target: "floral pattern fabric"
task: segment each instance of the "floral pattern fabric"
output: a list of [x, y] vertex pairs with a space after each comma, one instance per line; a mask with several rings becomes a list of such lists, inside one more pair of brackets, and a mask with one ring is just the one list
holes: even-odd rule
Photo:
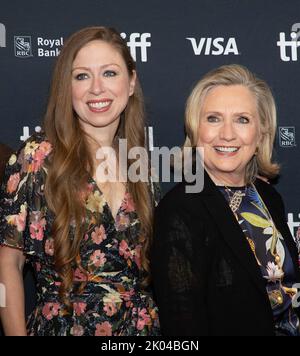
[[[273, 312], [275, 323], [276, 332], [283, 335], [290, 335], [299, 336], [299, 320], [292, 307], [292, 299], [298, 291], [292, 287], [295, 283], [295, 271], [289, 251], [282, 236], [276, 227], [265, 205], [254, 186], [251, 186], [239, 188], [231, 187], [218, 187], [231, 207], [232, 205], [233, 197], [240, 196], [240, 200], [239, 207], [236, 206], [233, 212], [240, 226], [243, 231], [251, 249], [261, 270], [262, 276], [266, 282], [266, 288]], [[276, 254], [272, 253], [272, 241], [276, 246]], [[273, 238], [277, 235], [278, 239]]]
[[[51, 235], [51, 228], [54, 217], [47, 205], [44, 193], [44, 188], [47, 172], [44, 164], [52, 150], [51, 146], [42, 133], [30, 138], [16, 154], [12, 155], [8, 163], [1, 191], [0, 212], [1, 216], [0, 235], [0, 244], [22, 250], [34, 268], [37, 282], [37, 305], [27, 321], [28, 335], [119, 336], [146, 335], [160, 335], [157, 308], [152, 298], [151, 292], [142, 288], [140, 283], [145, 274], [141, 264], [141, 245], [139, 241], [140, 223], [130, 194], [126, 193], [115, 219], [96, 182], [92, 178], [88, 180], [85, 198], [86, 209], [85, 232], [81, 243], [79, 260], [84, 272], [80, 268], [74, 267], [73, 289], [70, 294], [72, 313], [60, 300], [58, 293], [61, 281], [54, 268], [54, 241]], [[86, 283], [83, 291], [79, 291], [82, 281]], [[75, 226], [71, 226], [71, 233]]]

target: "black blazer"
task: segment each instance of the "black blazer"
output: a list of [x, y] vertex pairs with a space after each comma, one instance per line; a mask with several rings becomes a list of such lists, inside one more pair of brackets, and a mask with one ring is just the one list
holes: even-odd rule
[[[154, 239], [151, 261], [155, 297], [158, 305], [161, 325], [163, 335], [274, 335], [274, 327], [273, 316], [265, 285], [266, 281], [262, 277], [260, 269], [241, 229], [222, 194], [205, 172], [205, 184], [202, 192], [195, 194], [185, 194], [186, 183], [180, 183], [164, 197], [157, 208], [155, 216]], [[293, 260], [296, 273], [296, 282], [300, 282], [300, 277], [297, 259], [297, 249], [286, 222], [283, 203], [280, 196], [272, 186], [258, 179], [255, 185], [270, 213], [277, 228], [284, 238]]]

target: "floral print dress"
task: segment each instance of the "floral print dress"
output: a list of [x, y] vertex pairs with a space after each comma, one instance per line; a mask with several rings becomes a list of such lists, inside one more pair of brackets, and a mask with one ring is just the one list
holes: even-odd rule
[[[142, 289], [140, 283], [145, 273], [141, 265], [141, 246], [139, 242], [140, 223], [131, 196], [127, 192], [115, 220], [102, 193], [92, 178], [87, 182], [85, 231], [80, 250], [80, 264], [85, 271], [74, 267], [73, 289], [70, 294], [72, 312], [60, 300], [58, 293], [61, 281], [54, 268], [54, 242], [50, 232], [54, 217], [47, 205], [44, 193], [44, 186], [47, 173], [44, 163], [53, 148], [42, 133], [31, 137], [16, 154], [12, 155], [7, 165], [1, 192], [0, 212], [1, 216], [0, 235], [0, 244], [22, 250], [35, 270], [37, 285], [37, 305], [29, 317], [27, 324], [28, 335], [114, 336], [151, 335], [159, 335], [159, 323], [157, 309], [150, 292]], [[86, 283], [83, 291], [78, 292], [82, 282]]]
[[[260, 268], [262, 276], [266, 283], [266, 289], [272, 309], [275, 323], [275, 328], [278, 335], [300, 336], [299, 329], [299, 319], [292, 306], [292, 300], [298, 290], [293, 288], [296, 278], [292, 258], [286, 245], [284, 239], [276, 227], [266, 206], [257, 191], [254, 185], [244, 187], [218, 187], [228, 202], [245, 236]], [[236, 205], [232, 204], [234, 196], [239, 196], [240, 200]], [[272, 253], [272, 244], [274, 240], [276, 254]], [[276, 233], [277, 239], [273, 240]]]

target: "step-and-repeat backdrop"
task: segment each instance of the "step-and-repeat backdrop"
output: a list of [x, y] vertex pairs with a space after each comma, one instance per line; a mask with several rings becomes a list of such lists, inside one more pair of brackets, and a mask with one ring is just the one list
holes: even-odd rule
[[[114, 26], [126, 40], [137, 65], [145, 96], [149, 123], [148, 131], [151, 142], [156, 146], [180, 146], [184, 138], [183, 123], [184, 105], [191, 89], [205, 72], [223, 64], [238, 63], [245, 65], [269, 83], [276, 99], [278, 111], [278, 128], [275, 149], [275, 154], [282, 167], [282, 173], [277, 188], [283, 195], [286, 205], [286, 216], [291, 230], [294, 234], [300, 224], [300, 171], [299, 167], [300, 151], [298, 144], [300, 132], [299, 118], [300, 114], [300, 0], [275, 1], [271, 0], [113, 0], [65, 0], [61, 1], [39, 0], [3, 0], [0, 4], [0, 141], [15, 149], [32, 133], [39, 130], [45, 109], [53, 65], [66, 38], [77, 29], [93, 25]], [[163, 184], [164, 191], [169, 189], [171, 185]]]

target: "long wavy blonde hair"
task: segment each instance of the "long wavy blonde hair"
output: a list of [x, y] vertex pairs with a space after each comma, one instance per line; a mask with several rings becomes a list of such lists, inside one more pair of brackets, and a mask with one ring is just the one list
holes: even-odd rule
[[[65, 44], [57, 61], [54, 71], [48, 104], [44, 122], [44, 126], [46, 137], [53, 146], [53, 150], [47, 166], [48, 174], [45, 186], [45, 192], [47, 203], [55, 217], [52, 229], [55, 247], [55, 267], [62, 281], [60, 292], [62, 298], [67, 304], [67, 296], [73, 285], [73, 268], [78, 262], [80, 243], [84, 234], [82, 223], [85, 211], [83, 202], [79, 199], [78, 187], [85, 187], [88, 179], [94, 171], [94, 165], [87, 141], [87, 137], [80, 126], [78, 118], [72, 106], [71, 83], [72, 64], [79, 50], [88, 43], [95, 40], [105, 41], [118, 51], [126, 64], [130, 78], [136, 69], [135, 63], [125, 42], [114, 29], [102, 27], [89, 27], [81, 30], [72, 35]], [[144, 102], [141, 88], [137, 78], [134, 93], [130, 97], [126, 108], [122, 114], [116, 137], [127, 139], [128, 151], [134, 146], [145, 147], [144, 118]], [[142, 267], [149, 272], [149, 260], [148, 255], [152, 233], [152, 226], [153, 208], [152, 197], [147, 183], [139, 181], [135, 183], [128, 182], [128, 190], [134, 201], [141, 225], [140, 242], [142, 246]], [[71, 238], [71, 224], [75, 220], [75, 237]], [[128, 167], [133, 162], [128, 161]]]
[[276, 163], [272, 162], [273, 146], [276, 132], [277, 122], [276, 107], [273, 95], [267, 83], [257, 77], [249, 70], [243, 66], [235, 64], [222, 66], [209, 72], [196, 84], [187, 101], [185, 115], [185, 119], [186, 139], [183, 147], [196, 147], [197, 143], [199, 120], [204, 100], [208, 92], [217, 86], [221, 86], [242, 85], [249, 89], [256, 99], [258, 113], [260, 121], [260, 131], [262, 139], [261, 143], [257, 148], [257, 152], [248, 163], [246, 167], [245, 180], [246, 184], [253, 182], [259, 174], [260, 175], [269, 178], [274, 178], [279, 172], [280, 166]]

